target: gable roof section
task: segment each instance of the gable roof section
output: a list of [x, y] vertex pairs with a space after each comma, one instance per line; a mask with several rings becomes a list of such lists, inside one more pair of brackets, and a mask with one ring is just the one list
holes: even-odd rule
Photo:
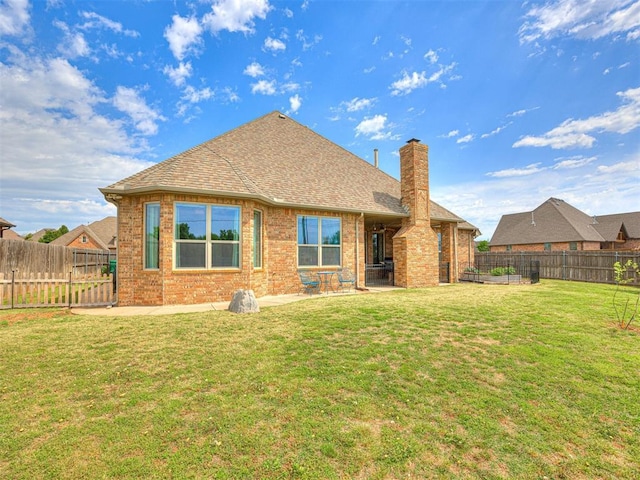
[[614, 214], [595, 217], [596, 224], [594, 224], [594, 228], [604, 237], [606, 241], [612, 241], [616, 240], [617, 236], [621, 229], [624, 229], [628, 239], [640, 239], [640, 212], [630, 212], [628, 213]]
[[400, 182], [391, 176], [304, 126], [278, 112], [274, 111], [129, 177], [101, 190], [103, 194], [132, 194], [157, 190], [190, 192], [235, 197], [255, 198], [274, 205], [370, 213], [396, 216], [408, 216], [400, 201]]
[[102, 249], [106, 250], [115, 248], [117, 225], [117, 221], [115, 216], [109, 216], [101, 220], [93, 222], [88, 225], [81, 225], [54, 240], [50, 243], [54, 245], [62, 245], [67, 246], [82, 234], [86, 234], [99, 244]]
[[0, 217], [0, 227], [3, 227], [10, 228], [17, 226], [13, 224], [4, 219], [5, 218]]
[[560, 199], [550, 198], [531, 212], [527, 212], [505, 215], [501, 219], [490, 242], [492, 246], [503, 245], [535, 244], [579, 241], [588, 241], [601, 242], [605, 240], [601, 234], [596, 230], [593, 218]]

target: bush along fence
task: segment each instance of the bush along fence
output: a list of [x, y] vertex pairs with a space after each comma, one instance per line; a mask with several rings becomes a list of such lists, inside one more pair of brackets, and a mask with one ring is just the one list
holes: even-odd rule
[[[486, 276], [496, 276], [498, 269], [502, 269], [502, 274], [507, 274], [507, 278], [514, 277], [507, 283], [517, 283], [515, 275], [529, 279], [534, 283], [541, 278], [616, 284], [614, 265], [617, 261], [623, 264], [629, 260], [636, 263], [640, 263], [640, 252], [636, 251], [619, 252], [605, 251], [553, 251], [551, 252], [475, 252], [475, 264], [461, 268], [461, 280], [479, 281]], [[640, 276], [636, 276], [627, 284], [632, 285], [640, 285]]]
[[0, 272], [0, 309], [47, 307], [73, 307], [106, 306], [113, 305], [115, 298], [113, 275], [109, 274], [80, 274], [74, 275], [70, 273], [65, 277], [45, 273], [31, 274], [25, 277], [19, 277], [15, 271], [7, 275]]

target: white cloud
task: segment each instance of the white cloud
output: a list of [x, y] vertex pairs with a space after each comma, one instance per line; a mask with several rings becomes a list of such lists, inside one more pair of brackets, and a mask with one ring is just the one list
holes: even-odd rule
[[263, 66], [256, 62], [254, 62], [247, 66], [243, 72], [243, 74], [247, 75], [253, 78], [256, 78], [265, 75], [265, 71]]
[[457, 145], [458, 144], [469, 143], [474, 140], [475, 136], [474, 134], [468, 134], [456, 140]]
[[297, 94], [292, 97], [289, 98], [290, 106], [290, 112], [295, 113], [298, 111], [301, 106], [302, 102], [302, 100], [298, 94]]
[[296, 39], [300, 41], [302, 45], [303, 50], [307, 50], [313, 47], [319, 43], [323, 38], [322, 36], [317, 34], [313, 36], [313, 40], [309, 40], [304, 34], [304, 30], [298, 30], [296, 33]]
[[526, 136], [514, 143], [512, 147], [521, 147], [525, 146], [542, 147], [548, 146], [554, 149], [573, 148], [591, 148], [597, 139], [588, 133], [599, 132], [611, 132], [625, 135], [640, 126], [640, 87], [616, 93], [625, 103], [614, 112], [607, 112], [581, 120], [568, 119], [559, 126], [540, 136]]
[[356, 97], [351, 100], [340, 103], [345, 107], [348, 112], [354, 112], [370, 108], [376, 103], [377, 99], [375, 98], [360, 98]]
[[[640, 174], [640, 158], [626, 162], [620, 162], [609, 166], [605, 165], [598, 166], [596, 170], [600, 173], [613, 174], [626, 174], [630, 175], [632, 179], [635, 178], [639, 180]], [[637, 183], [640, 185], [640, 182]], [[638, 188], [636, 185], [636, 189]]]
[[251, 92], [254, 94], [258, 93], [265, 95], [275, 95], [276, 91], [275, 81], [261, 80], [251, 85]]
[[[6, 62], [0, 63], [0, 105], [0, 143], [2, 147], [2, 171], [0, 201], [21, 233], [32, 232], [44, 227], [60, 227], [51, 223], [51, 217], [64, 218], [64, 223], [71, 227], [115, 214], [115, 208], [105, 202], [98, 189], [139, 171], [152, 164], [134, 157], [146, 148], [143, 140], [128, 134], [121, 119], [100, 113], [101, 107], [109, 101], [101, 90], [79, 70], [64, 59], [15, 56], [12, 63]], [[26, 169], [25, 159], [30, 159]]]
[[210, 99], [214, 97], [214, 92], [208, 87], [201, 89], [197, 89], [191, 86], [187, 86], [184, 90], [181, 98], [191, 103], [198, 103]]
[[428, 81], [426, 77], [426, 72], [414, 72], [410, 74], [405, 71], [403, 74], [402, 78], [392, 83], [390, 87], [392, 91], [391, 94], [395, 96], [408, 94], [418, 88], [425, 86]]
[[133, 38], [139, 37], [139, 33], [137, 31], [124, 29], [121, 23], [113, 21], [94, 12], [86, 12], [84, 11], [79, 14], [88, 21], [78, 27], [82, 29], [86, 30], [94, 28], [106, 28], [116, 33], [120, 33]]
[[192, 52], [197, 49], [201, 43], [202, 28], [196, 18], [192, 17], [188, 18], [177, 15], [173, 15], [172, 20], [172, 24], [165, 28], [164, 35], [174, 56], [177, 60], [182, 61], [187, 54]]
[[515, 111], [507, 115], [507, 117], [517, 117], [525, 115], [525, 114], [538, 109], [540, 107], [533, 107], [535, 108], [527, 109], [523, 109]]
[[293, 11], [288, 8], [285, 8], [283, 11], [285, 16], [288, 18], [293, 18], [294, 15]]
[[67, 58], [71, 59], [88, 56], [91, 52], [91, 51], [82, 33], [78, 32], [72, 32], [68, 26], [63, 22], [55, 21], [54, 25], [58, 28], [63, 31], [64, 35], [62, 42], [58, 45], [57, 50]]
[[232, 32], [241, 32], [247, 34], [254, 33], [255, 18], [264, 20], [271, 9], [268, 0], [214, 0], [212, 7], [212, 12], [205, 14], [203, 18], [203, 25], [215, 34], [220, 31], [225, 30]]
[[28, 0], [6, 0], [0, 4], [0, 35], [12, 35], [14, 36], [21, 35], [29, 25], [30, 16], [29, 9], [29, 4]]
[[540, 162], [528, 165], [524, 168], [513, 168], [492, 172], [487, 173], [486, 175], [492, 177], [511, 177], [526, 176], [534, 174], [544, 170], [544, 168], [540, 167]]
[[[402, 78], [392, 83], [392, 84], [389, 88], [392, 90], [391, 95], [396, 96], [409, 94], [415, 89], [424, 87], [429, 83], [439, 82], [444, 89], [446, 86], [441, 79], [445, 76], [449, 74], [453, 71], [457, 64], [454, 62], [448, 65], [439, 65], [439, 69], [427, 77], [427, 73], [425, 71], [419, 72], [413, 72], [410, 74], [406, 71], [402, 71]], [[459, 80], [461, 76], [450, 76], [448, 80]]]
[[489, 133], [483, 134], [481, 136], [482, 139], [491, 137], [492, 136], [496, 135], [502, 131], [509, 126], [513, 122], [510, 122], [506, 124], [498, 127]]
[[169, 77], [176, 87], [180, 87], [185, 84], [187, 79], [191, 76], [192, 72], [192, 66], [190, 62], [185, 62], [187, 63], [180, 62], [177, 68], [169, 66], [164, 66], [163, 73]]
[[424, 56], [424, 57], [429, 63], [433, 64], [437, 63], [438, 59], [438, 57], [437, 53], [433, 50], [429, 50]]
[[453, 130], [444, 135], [440, 137], [445, 138], [451, 138], [455, 137], [459, 135], [459, 130]]
[[541, 38], [547, 39], [562, 36], [575, 37], [581, 39], [595, 39], [614, 34], [627, 33], [627, 40], [637, 39], [640, 35], [640, 1], [618, 0], [597, 1], [571, 0], [560, 0], [539, 5], [534, 4], [525, 15], [527, 21], [519, 28], [520, 43], [534, 42]]
[[267, 37], [264, 42], [263, 46], [263, 50], [268, 51], [274, 52], [283, 51], [286, 49], [286, 44], [279, 39], [275, 39], [271, 37]]
[[165, 120], [165, 118], [155, 110], [148, 106], [137, 90], [128, 87], [118, 86], [113, 101], [114, 106], [119, 110], [128, 115], [133, 121], [136, 129], [144, 135], [155, 135], [158, 130], [157, 122]]
[[573, 169], [582, 167], [590, 164], [596, 160], [596, 157], [587, 157], [578, 156], [562, 159], [557, 159], [557, 163], [551, 168], [555, 169]]
[[389, 131], [385, 131], [387, 127], [387, 116], [378, 114], [372, 117], [366, 117], [355, 127], [356, 135], [357, 136], [363, 135], [369, 137], [370, 140], [381, 140], [394, 138]]

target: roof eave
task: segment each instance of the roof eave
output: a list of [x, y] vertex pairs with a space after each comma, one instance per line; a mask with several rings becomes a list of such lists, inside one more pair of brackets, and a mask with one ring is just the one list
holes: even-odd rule
[[258, 200], [269, 205], [284, 208], [298, 208], [308, 210], [317, 210], [336, 211], [359, 214], [386, 216], [390, 218], [409, 217], [409, 213], [402, 213], [363, 209], [355, 207], [354, 208], [334, 207], [323, 205], [304, 204], [285, 201], [268, 197], [260, 194], [252, 193], [242, 193], [218, 190], [198, 189], [183, 187], [147, 186], [148, 187], [124, 188], [113, 188], [105, 187], [99, 189], [107, 201], [116, 205], [118, 201], [125, 195], [136, 195], [157, 192], [185, 193], [198, 195], [215, 196], [221, 196], [231, 198], [251, 199]]

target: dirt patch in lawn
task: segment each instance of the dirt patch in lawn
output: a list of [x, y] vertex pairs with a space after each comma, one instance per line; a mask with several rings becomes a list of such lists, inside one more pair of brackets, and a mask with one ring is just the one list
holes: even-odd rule
[[41, 309], [16, 309], [0, 311], [0, 326], [5, 325], [10, 326], [20, 322], [46, 319], [57, 318], [68, 315], [69, 310], [65, 308], [45, 308]]

